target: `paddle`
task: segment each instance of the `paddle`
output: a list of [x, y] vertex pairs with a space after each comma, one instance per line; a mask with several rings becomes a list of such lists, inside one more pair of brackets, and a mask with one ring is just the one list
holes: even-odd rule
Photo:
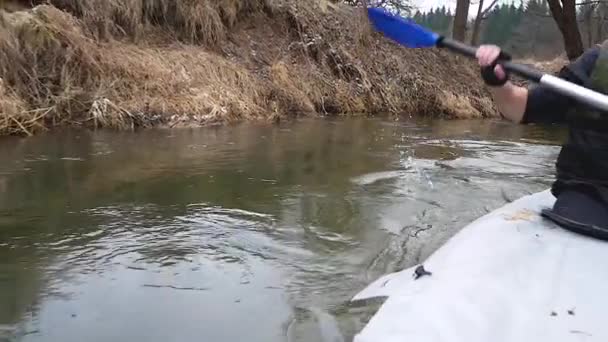
[[[475, 59], [477, 48], [462, 43], [442, 36], [423, 27], [410, 20], [394, 15], [383, 9], [370, 7], [367, 11], [367, 15], [376, 30], [380, 31], [387, 37], [406, 47], [413, 48], [423, 48], [434, 47], [445, 48]], [[567, 81], [552, 75], [546, 74], [523, 65], [506, 60], [500, 60], [497, 62], [507, 70], [524, 78], [541, 84], [559, 93], [591, 106], [600, 111], [608, 111], [608, 96], [592, 90]]]

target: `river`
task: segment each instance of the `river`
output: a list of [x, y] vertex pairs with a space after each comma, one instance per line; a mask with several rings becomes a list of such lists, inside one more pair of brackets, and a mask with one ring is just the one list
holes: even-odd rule
[[394, 120], [359, 118], [326, 120], [304, 120], [276, 125], [248, 124], [209, 128], [131, 132], [58, 131], [29, 138], [7, 138], [0, 140], [0, 341], [116, 342], [153, 341], [298, 341], [340, 342], [352, 340], [377, 307], [348, 304], [351, 297], [380, 275], [415, 265], [429, 255], [467, 223], [515, 198], [548, 188], [553, 180], [554, 164], [565, 131], [555, 128], [516, 125], [499, 121]]

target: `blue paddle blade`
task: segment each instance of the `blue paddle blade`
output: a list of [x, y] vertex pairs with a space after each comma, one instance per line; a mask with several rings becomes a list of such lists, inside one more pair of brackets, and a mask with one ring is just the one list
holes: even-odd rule
[[440, 37], [439, 35], [420, 26], [413, 21], [405, 19], [399, 16], [394, 15], [383, 9], [377, 8], [368, 8], [368, 16], [376, 30], [380, 31], [386, 36], [402, 45], [412, 48], [417, 48], [434, 47], [437, 43]]

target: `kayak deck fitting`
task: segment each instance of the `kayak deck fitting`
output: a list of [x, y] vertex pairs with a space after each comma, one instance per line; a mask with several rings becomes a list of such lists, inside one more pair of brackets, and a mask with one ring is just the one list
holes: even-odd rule
[[608, 325], [604, 321], [608, 315], [608, 243], [565, 230], [540, 215], [541, 211], [552, 206], [556, 199], [546, 190], [517, 200], [478, 219], [464, 228], [424, 262], [422, 270], [418, 265], [406, 270], [381, 277], [355, 296], [352, 301], [380, 297], [388, 297], [366, 326], [355, 338], [355, 342], [431, 341], [470, 342], [509, 341], [608, 341]]

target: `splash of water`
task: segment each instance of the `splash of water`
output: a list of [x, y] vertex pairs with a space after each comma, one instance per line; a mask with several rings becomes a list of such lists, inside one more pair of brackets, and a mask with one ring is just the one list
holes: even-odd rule
[[400, 151], [400, 163], [403, 167], [408, 168], [415, 170], [421, 180], [424, 180], [430, 189], [432, 190], [434, 189], [434, 185], [427, 171], [420, 167], [417, 163], [412, 152]]
[[322, 342], [346, 342], [339, 328], [338, 323], [335, 317], [327, 312], [318, 308], [311, 308], [310, 311], [315, 317], [318, 324]]

